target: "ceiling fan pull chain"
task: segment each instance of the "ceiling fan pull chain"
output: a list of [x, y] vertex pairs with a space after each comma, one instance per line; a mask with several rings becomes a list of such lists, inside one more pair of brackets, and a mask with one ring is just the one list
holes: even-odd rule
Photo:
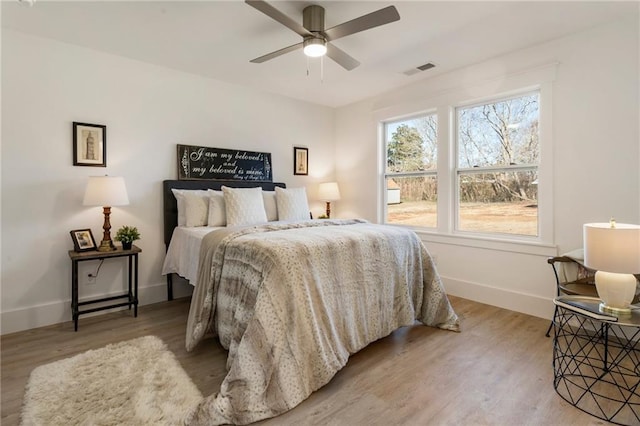
[[306, 70], [306, 74], [308, 78], [310, 74], [309, 67], [309, 58], [310, 57], [306, 56], [306, 63], [307, 65]]
[[320, 59], [321, 63], [320, 65], [321, 71], [320, 75], [321, 77], [321, 83], [323, 83], [324, 67], [324, 57], [323, 55]]

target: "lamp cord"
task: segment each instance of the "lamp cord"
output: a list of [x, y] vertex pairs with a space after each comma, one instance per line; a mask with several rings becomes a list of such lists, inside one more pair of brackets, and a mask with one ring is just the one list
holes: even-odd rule
[[99, 264], [95, 272], [95, 274], [89, 274], [89, 276], [93, 278], [97, 278], [99, 271], [104, 261], [104, 259], [101, 259]]

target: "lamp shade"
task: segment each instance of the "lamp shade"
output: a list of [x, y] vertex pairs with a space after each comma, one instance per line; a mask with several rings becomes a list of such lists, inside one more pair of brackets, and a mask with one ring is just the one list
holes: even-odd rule
[[614, 228], [610, 223], [590, 223], [583, 226], [584, 250], [584, 264], [589, 268], [601, 271], [630, 274], [640, 273], [640, 225], [622, 224], [616, 224]]
[[111, 206], [128, 205], [129, 201], [124, 179], [123, 177], [101, 176], [90, 176], [87, 184], [83, 201], [83, 205], [90, 206]]
[[318, 190], [319, 199], [325, 201], [333, 201], [340, 200], [340, 194], [338, 184], [335, 182], [330, 182], [326, 183], [321, 183], [319, 186], [319, 192]]

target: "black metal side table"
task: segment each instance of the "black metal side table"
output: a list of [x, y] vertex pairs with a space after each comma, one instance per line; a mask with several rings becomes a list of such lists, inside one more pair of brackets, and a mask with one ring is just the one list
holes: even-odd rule
[[599, 312], [600, 299], [580, 296], [562, 296], [553, 300], [557, 307], [554, 319], [554, 344], [553, 353], [554, 387], [557, 393], [570, 404], [591, 415], [616, 424], [627, 425], [640, 425], [640, 342], [640, 312], [635, 310], [628, 316], [613, 317]]
[[[107, 309], [125, 306], [134, 307], [134, 317], [137, 317], [138, 295], [138, 255], [142, 250], [136, 246], [134, 244], [130, 250], [124, 250], [120, 247], [113, 251], [106, 252], [96, 251], [76, 252], [72, 250], [69, 251], [69, 256], [72, 262], [72, 298], [71, 305], [74, 324], [74, 330], [78, 331], [78, 319], [80, 315]], [[128, 258], [128, 292], [120, 295], [80, 302], [78, 300], [78, 264], [83, 261], [95, 260], [99, 260], [126, 257]], [[80, 306], [95, 304], [118, 300], [127, 299], [123, 302], [109, 304], [89, 309], [80, 310]]]

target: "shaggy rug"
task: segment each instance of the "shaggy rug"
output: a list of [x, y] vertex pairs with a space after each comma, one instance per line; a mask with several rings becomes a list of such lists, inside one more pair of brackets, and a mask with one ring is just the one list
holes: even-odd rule
[[38, 367], [32, 371], [26, 390], [21, 421], [24, 426], [39, 425], [178, 425], [183, 423], [183, 417], [202, 399], [202, 395], [161, 340], [153, 336], [146, 336], [132, 340], [109, 345], [100, 349], [88, 351], [72, 357]]

